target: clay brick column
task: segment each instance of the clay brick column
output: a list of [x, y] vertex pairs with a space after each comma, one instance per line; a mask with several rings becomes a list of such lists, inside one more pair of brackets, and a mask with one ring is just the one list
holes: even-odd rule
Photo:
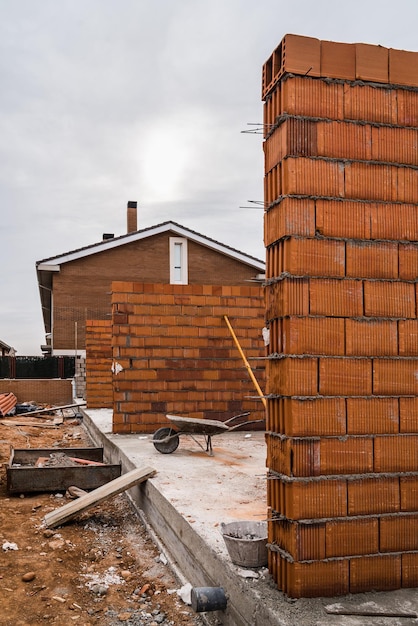
[[263, 89], [265, 132], [265, 241], [267, 256], [266, 316], [270, 330], [267, 367], [268, 416], [267, 420], [269, 533], [269, 568], [279, 588], [292, 597], [324, 596], [418, 586], [418, 383], [418, 54], [366, 45], [343, 44], [287, 35], [263, 67]]

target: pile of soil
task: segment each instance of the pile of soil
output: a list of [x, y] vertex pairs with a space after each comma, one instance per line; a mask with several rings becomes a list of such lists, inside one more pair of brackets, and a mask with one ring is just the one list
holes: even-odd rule
[[203, 624], [202, 616], [194, 613], [191, 607], [183, 602], [178, 592], [182, 586], [168, 566], [166, 558], [156, 547], [125, 494], [118, 495], [81, 514], [72, 521], [54, 530], [47, 528], [43, 521], [45, 514], [67, 502], [65, 493], [32, 493], [9, 495], [6, 489], [6, 466], [9, 461], [11, 448], [61, 448], [93, 446], [80, 419], [68, 418], [55, 427], [0, 425], [0, 599], [2, 626], [31, 626], [39, 624], [90, 626], [158, 626], [195, 626]]

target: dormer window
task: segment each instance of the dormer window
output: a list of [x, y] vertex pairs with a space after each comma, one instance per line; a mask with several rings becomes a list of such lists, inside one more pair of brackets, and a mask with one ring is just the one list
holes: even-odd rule
[[188, 266], [187, 243], [187, 239], [178, 237], [170, 237], [170, 284], [188, 284]]

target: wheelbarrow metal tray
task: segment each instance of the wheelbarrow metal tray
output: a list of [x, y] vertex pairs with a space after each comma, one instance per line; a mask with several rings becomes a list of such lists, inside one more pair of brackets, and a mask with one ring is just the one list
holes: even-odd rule
[[7, 489], [9, 493], [19, 493], [49, 491], [64, 491], [70, 486], [75, 486], [87, 490], [95, 489], [121, 476], [121, 464], [58, 466], [52, 466], [36, 467], [35, 464], [40, 457], [49, 458], [51, 454], [62, 453], [70, 457], [103, 463], [103, 448], [75, 448], [29, 449], [11, 449], [9, 463], [6, 469], [7, 483]]
[[229, 427], [221, 421], [196, 418], [190, 418], [171, 415], [167, 415], [168, 420], [183, 433], [210, 435], [219, 434], [228, 431]]

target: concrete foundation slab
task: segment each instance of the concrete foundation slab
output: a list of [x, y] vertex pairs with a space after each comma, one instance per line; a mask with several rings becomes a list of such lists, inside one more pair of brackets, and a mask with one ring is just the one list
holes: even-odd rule
[[[161, 454], [153, 447], [151, 435], [120, 435], [112, 433], [112, 411], [106, 409], [88, 410], [83, 410], [84, 422], [95, 445], [103, 445], [105, 459], [111, 463], [121, 463], [123, 473], [145, 465], [157, 469], [157, 474], [129, 492], [130, 497], [152, 530], [182, 582], [188, 582], [194, 587], [223, 587], [228, 599], [226, 610], [206, 613], [208, 624], [228, 626], [294, 626], [308, 625], [323, 626], [405, 626], [418, 623], [418, 590], [406, 589], [385, 593], [370, 593], [340, 598], [289, 599], [279, 591], [266, 570], [244, 570], [231, 562], [221, 532], [221, 524], [242, 520], [264, 521], [267, 515], [266, 496], [266, 449], [263, 432], [233, 432], [213, 437], [214, 456], [209, 456], [198, 444], [199, 437], [182, 436], [177, 450], [171, 454]], [[202, 436], [199, 443], [205, 444]]]

